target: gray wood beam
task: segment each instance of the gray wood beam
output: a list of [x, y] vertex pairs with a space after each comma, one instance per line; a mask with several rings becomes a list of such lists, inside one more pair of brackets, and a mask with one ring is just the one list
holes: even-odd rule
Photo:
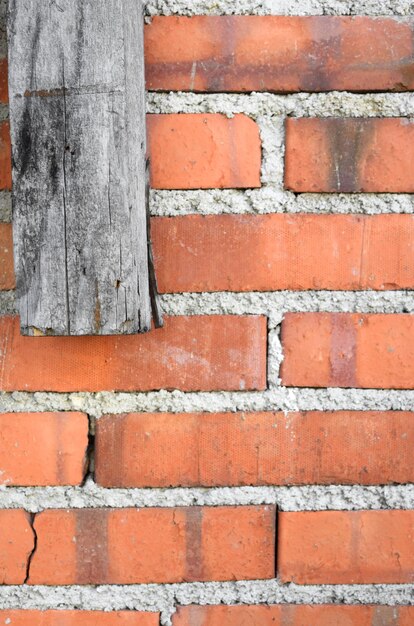
[[153, 276], [148, 246], [144, 59], [143, 44], [143, 5], [141, 0], [9, 0], [9, 79], [13, 169], [13, 227], [17, 292], [22, 332], [29, 335], [96, 335], [137, 333], [150, 330], [153, 307], [155, 320], [161, 324], [153, 279], [151, 299], [150, 280]]

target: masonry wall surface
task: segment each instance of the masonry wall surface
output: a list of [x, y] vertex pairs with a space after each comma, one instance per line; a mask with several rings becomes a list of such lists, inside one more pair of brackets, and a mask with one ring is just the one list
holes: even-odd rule
[[10, 159], [7, 96], [6, 1], [0, 2], [0, 623], [18, 626], [115, 626], [195, 626], [291, 624], [297, 626], [408, 626], [414, 622], [414, 365], [413, 121], [414, 117], [414, 5], [411, 1], [279, 0], [152, 0], [146, 3], [146, 39], [148, 135], [152, 164], [151, 227], [166, 327], [144, 336], [113, 338], [20, 338], [14, 301]]

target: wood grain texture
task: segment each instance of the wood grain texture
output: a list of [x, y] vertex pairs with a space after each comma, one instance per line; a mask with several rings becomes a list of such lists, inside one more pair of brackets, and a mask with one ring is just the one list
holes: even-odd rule
[[11, 0], [9, 4], [9, 78], [13, 168], [13, 222], [17, 292], [22, 332], [31, 335], [127, 334], [148, 331], [151, 325], [151, 304], [149, 284], [145, 157], [146, 153], [144, 62], [143, 51], [143, 8], [141, 0]]

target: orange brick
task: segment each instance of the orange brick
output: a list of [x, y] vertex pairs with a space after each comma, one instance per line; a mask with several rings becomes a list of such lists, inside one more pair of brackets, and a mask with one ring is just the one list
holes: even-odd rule
[[145, 30], [145, 47], [147, 87], [153, 90], [173, 90], [218, 92], [269, 91], [280, 92], [345, 90], [354, 91], [399, 90], [414, 89], [414, 77], [412, 51], [413, 25], [410, 19], [319, 16], [309, 17], [267, 16], [197, 16], [189, 18], [175, 17], [155, 17]]
[[76, 485], [82, 483], [86, 466], [86, 454], [88, 443], [88, 418], [84, 413], [28, 413], [0, 414], [0, 484], [11, 486], [35, 486]]
[[275, 511], [273, 506], [258, 507], [228, 507], [206, 508], [194, 507], [170, 509], [116, 509], [50, 510], [35, 516], [35, 528], [38, 539], [37, 548], [31, 563], [29, 584], [67, 585], [72, 584], [96, 584], [169, 583], [187, 581], [232, 580], [272, 578], [274, 574]]
[[302, 118], [288, 118], [286, 124], [285, 183], [286, 187], [296, 192], [414, 192], [414, 175], [412, 169], [414, 158], [414, 122], [405, 118], [380, 119]]
[[345, 387], [409, 389], [413, 387], [414, 373], [414, 316], [406, 314], [372, 314], [322, 313], [286, 314], [282, 327], [282, 341], [284, 353], [284, 359], [281, 370], [282, 383], [287, 386], [312, 387]]
[[0, 290], [9, 290], [14, 289], [15, 285], [13, 255], [13, 250], [12, 229], [11, 224], [0, 223]]
[[412, 606], [409, 606], [405, 607], [401, 607], [399, 610], [400, 624], [399, 622], [398, 626], [411, 626], [414, 622], [414, 607]]
[[0, 611], [0, 623], [12, 626], [98, 626], [140, 626], [159, 626], [159, 614], [155, 613], [150, 613], [130, 611], [111, 612], [77, 611], [49, 610], [51, 611], [8, 610], [6, 611]]
[[258, 316], [195, 316], [166, 318], [164, 329], [158, 329], [144, 335], [93, 337], [24, 337], [20, 335], [18, 318], [0, 316], [0, 390], [7, 391], [19, 390], [36, 391], [99, 391], [103, 390], [140, 391], [165, 388], [187, 390], [219, 390], [264, 389], [266, 385], [266, 318]]
[[0, 104], [8, 104], [8, 65], [7, 58], [0, 58]]
[[330, 290], [387, 289], [414, 288], [414, 215], [351, 216], [347, 215], [297, 215], [275, 214], [260, 216], [240, 215], [199, 216], [195, 215], [170, 218], [153, 218], [152, 223], [152, 235], [159, 288], [161, 292], [252, 291], [324, 289]]
[[404, 510], [388, 511], [337, 511], [281, 513], [278, 519], [278, 572], [282, 582], [295, 582], [299, 584], [325, 584], [410, 583], [414, 581], [414, 511]]
[[23, 584], [26, 578], [26, 573], [28, 561], [31, 553], [34, 547], [34, 534], [30, 522], [29, 514], [22, 510], [0, 510], [0, 584], [10, 585], [19, 584]]
[[6, 120], [0, 123], [0, 190], [11, 190], [12, 183], [11, 174], [11, 145], [9, 124]]
[[253, 606], [191, 606], [179, 607], [173, 617], [173, 626], [194, 626], [199, 624], [203, 626], [272, 626], [407, 626], [413, 622], [405, 623], [405, 614], [409, 615], [410, 619], [414, 618], [414, 607], [366, 606], [341, 606], [327, 605], [315, 606], [285, 605], [265, 606], [261, 605]]
[[149, 115], [147, 119], [149, 146], [151, 161], [151, 186], [160, 189], [230, 188], [260, 187], [261, 147], [258, 127], [254, 121], [244, 115], [236, 115], [230, 119], [218, 114], [178, 114], [174, 115]]
[[353, 412], [266, 413], [198, 414], [154, 414], [148, 413], [106, 416], [96, 421], [95, 478], [103, 487], [132, 487], [278, 485], [301, 484], [374, 484], [414, 482], [414, 465], [412, 461], [412, 451], [414, 447], [414, 422], [412, 412]]

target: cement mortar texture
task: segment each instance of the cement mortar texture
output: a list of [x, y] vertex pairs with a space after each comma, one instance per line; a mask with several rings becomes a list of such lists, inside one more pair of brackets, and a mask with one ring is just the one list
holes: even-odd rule
[[116, 508], [136, 507], [141, 508], [153, 507], [224, 506], [266, 505], [275, 504], [283, 511], [363, 510], [414, 509], [414, 485], [365, 486], [357, 485], [315, 485], [278, 487], [272, 486], [244, 487], [190, 488], [123, 489], [107, 489], [97, 486], [90, 476], [82, 487], [0, 487], [0, 509], [24, 509], [29, 512], [36, 513], [49, 509]]
[[214, 413], [227, 412], [282, 411], [287, 413], [301, 411], [337, 411], [341, 410], [356, 411], [414, 411], [414, 390], [379, 390], [330, 388], [326, 389], [292, 388], [279, 387], [262, 392], [208, 392], [186, 393], [179, 391], [161, 391], [146, 393], [133, 393], [111, 392], [87, 393], [13, 392], [0, 394], [0, 412], [31, 412], [36, 413], [48, 411], [82, 411], [95, 418], [108, 414], [119, 414], [131, 412], [161, 412], [178, 413], [201, 412]]
[[146, 10], [147, 16], [160, 15], [195, 15], [199, 14], [216, 15], [230, 14], [285, 15], [370, 15], [376, 16], [387, 15], [411, 16], [414, 11], [414, 2], [410, 0], [355, 0], [351, 2], [347, 0], [149, 0], [146, 4]]
[[9, 109], [7, 105], [0, 104], [0, 122], [4, 121], [4, 120], [8, 119], [9, 115]]
[[283, 585], [276, 580], [255, 580], [251, 581], [199, 583], [187, 583], [163, 585], [159, 584], [122, 586], [107, 585], [94, 587], [86, 586], [57, 587], [35, 586], [5, 586], [0, 589], [0, 608], [41, 609], [130, 610], [161, 612], [161, 625], [171, 626], [171, 619], [178, 606], [195, 605], [286, 604], [335, 604], [358, 605], [364, 604], [396, 606], [411, 605], [414, 597], [414, 584], [402, 585], [303, 585], [289, 584]]
[[280, 190], [274, 186], [265, 186], [259, 189], [247, 190], [222, 189], [181, 191], [173, 190], [151, 190], [151, 215], [156, 216], [176, 216], [190, 214], [208, 215], [213, 214], [257, 214], [280, 213], [347, 214], [366, 214], [403, 213], [412, 214], [414, 210], [414, 197], [408, 194], [304, 194], [296, 195], [290, 192]]
[[328, 93], [303, 93], [281, 95], [266, 93], [234, 94], [208, 94], [185, 92], [148, 92], [147, 97], [147, 113], [221, 113], [229, 117], [239, 113], [244, 113], [253, 119], [263, 116], [276, 117], [376, 117], [414, 117], [414, 97], [412, 92], [355, 94], [348, 92], [333, 91]]
[[0, 191], [0, 222], [10, 222], [12, 215], [11, 196], [10, 192], [4, 191]]

